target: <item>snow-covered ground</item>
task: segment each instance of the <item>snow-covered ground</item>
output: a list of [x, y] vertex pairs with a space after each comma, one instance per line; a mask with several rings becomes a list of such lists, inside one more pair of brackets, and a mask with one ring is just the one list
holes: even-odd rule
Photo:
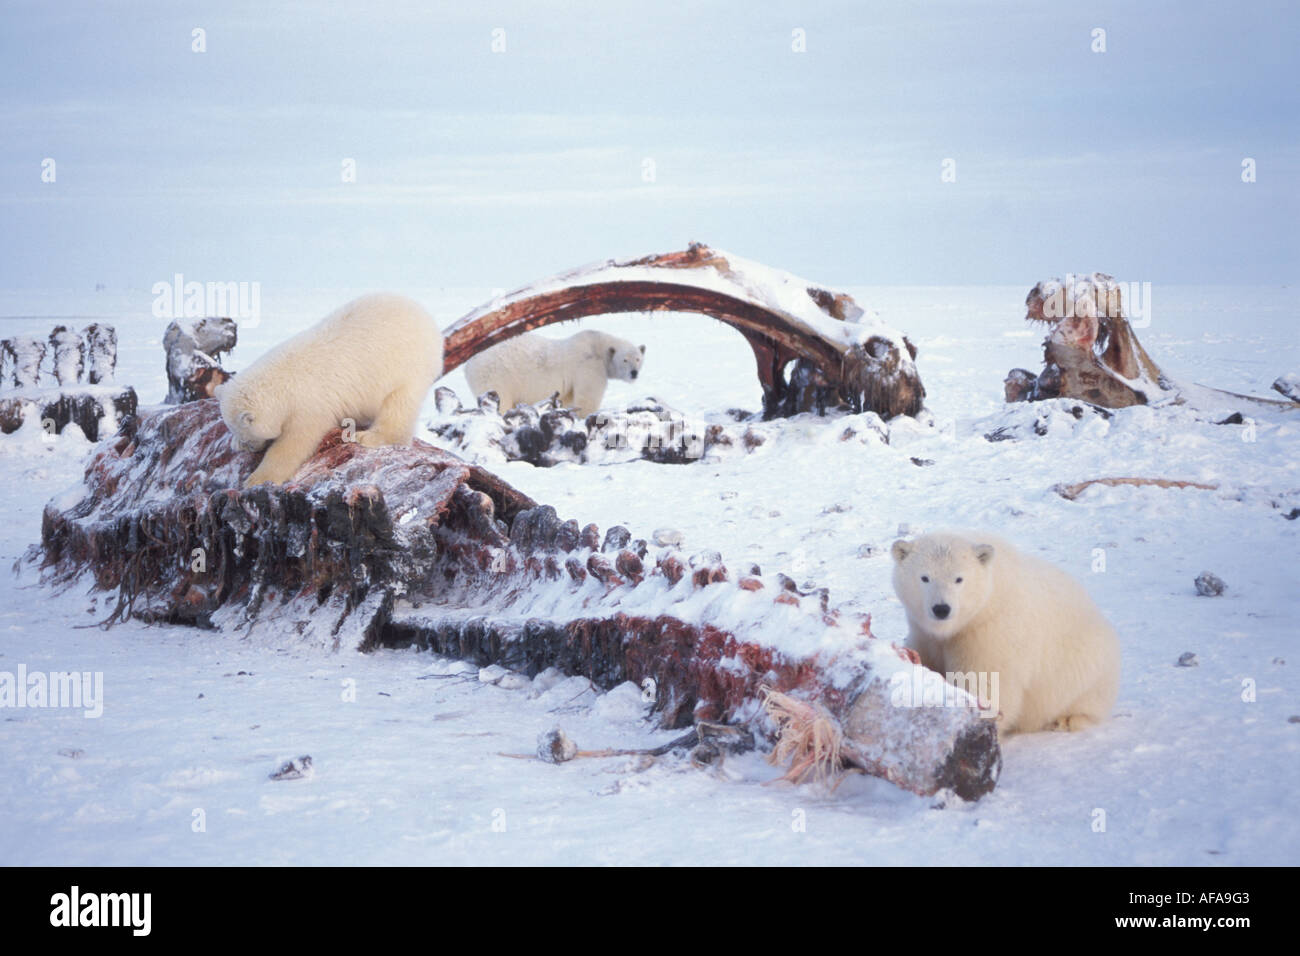
[[[779, 774], [756, 755], [728, 759], [721, 771], [699, 771], [680, 759], [588, 758], [558, 766], [501, 755], [532, 753], [538, 734], [559, 723], [583, 748], [654, 746], [671, 736], [644, 724], [639, 697], [625, 688], [597, 698], [580, 681], [507, 691], [414, 651], [328, 657], [295, 645], [289, 635], [236, 636], [129, 622], [105, 631], [94, 626], [111, 608], [109, 597], [42, 590], [32, 569], [0, 576], [0, 670], [103, 672], [103, 716], [92, 720], [72, 709], [0, 709], [0, 864], [379, 863], [1300, 864], [1300, 827], [1293, 801], [1300, 784], [1300, 521], [1282, 517], [1300, 504], [1300, 416], [1260, 416], [1253, 427], [1201, 423], [1183, 410], [1135, 408], [1019, 441], [986, 442], [981, 433], [1026, 411], [1002, 406], [1002, 376], [1015, 365], [1038, 370], [1042, 329], [1021, 323], [1025, 286], [990, 288], [864, 288], [848, 290], [913, 339], [937, 429], [894, 427], [891, 446], [840, 441], [835, 421], [798, 419], [756, 452], [705, 465], [500, 466], [506, 480], [567, 516], [647, 534], [663, 526], [682, 531], [686, 550], [717, 548], [731, 566], [747, 561], [831, 588], [832, 603], [872, 612], [877, 635], [902, 640], [905, 619], [890, 585], [889, 545], [904, 524], [914, 532], [945, 525], [987, 527], [1079, 575], [1120, 632], [1125, 658], [1119, 703], [1112, 721], [1087, 733], [1016, 736], [1004, 743], [1004, 771], [995, 792], [973, 805], [915, 797], [878, 780], [851, 776], [836, 791], [763, 784]], [[1300, 370], [1300, 310], [1288, 288], [1157, 288], [1151, 324], [1137, 334], [1173, 378], [1266, 396], [1278, 374]], [[687, 414], [711, 417], [760, 404], [750, 351], [735, 331], [697, 316], [628, 316], [584, 322], [648, 345], [641, 380], [610, 385], [608, 405], [653, 395]], [[42, 504], [78, 480], [92, 446], [70, 434], [48, 443], [28, 429], [0, 439], [0, 559], [6, 569], [39, 537]], [[119, 329], [119, 381], [134, 384], [146, 404], [165, 395], [161, 321], [128, 297], [0, 292], [0, 316], [107, 316]], [[261, 323], [244, 329], [230, 364], [235, 369], [361, 289], [263, 297]], [[1096, 487], [1070, 502], [1050, 490], [1054, 484], [1122, 474], [1217, 482], [1218, 491]], [[409, 290], [447, 323], [487, 298], [491, 290]], [[314, 760], [309, 779], [269, 780], [281, 762], [306, 753]], [[49, 332], [50, 319], [0, 318], [0, 335]], [[1198, 597], [1192, 579], [1207, 569], [1228, 583], [1223, 597]], [[446, 381], [469, 400], [462, 374]]]

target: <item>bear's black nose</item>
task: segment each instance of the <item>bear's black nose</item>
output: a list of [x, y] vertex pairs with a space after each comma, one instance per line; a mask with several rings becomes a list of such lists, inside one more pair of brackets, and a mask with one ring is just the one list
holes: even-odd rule
[[638, 376], [638, 370], [634, 369], [631, 372], [631, 377], [634, 381]]
[[932, 612], [937, 619], [945, 619], [949, 616], [951, 608], [946, 604], [937, 604], [932, 607]]

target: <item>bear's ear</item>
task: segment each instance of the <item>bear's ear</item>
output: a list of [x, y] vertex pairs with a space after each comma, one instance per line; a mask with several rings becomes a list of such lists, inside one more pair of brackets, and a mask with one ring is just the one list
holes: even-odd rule
[[974, 552], [977, 559], [982, 565], [988, 565], [994, 556], [995, 550], [993, 546], [988, 544], [979, 544], [974, 547]]
[[246, 426], [253, 424], [254, 418], [251, 411], [242, 411], [239, 417], [240, 424]]
[[644, 355], [646, 350], [646, 346], [643, 344], [639, 346], [639, 349], [642, 355]]
[[911, 552], [913, 545], [909, 542], [901, 539], [894, 542], [891, 548], [891, 553], [894, 560], [901, 563]]

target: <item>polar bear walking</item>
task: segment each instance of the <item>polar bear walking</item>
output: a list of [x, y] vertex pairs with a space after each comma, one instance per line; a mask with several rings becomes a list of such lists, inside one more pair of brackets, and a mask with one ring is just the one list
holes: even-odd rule
[[1063, 571], [1041, 559], [1024, 554], [1002, 539], [979, 532], [939, 532], [893, 543], [894, 587], [904, 605], [910, 625], [908, 643], [920, 656], [924, 665], [947, 676], [962, 674], [998, 675], [999, 732], [1031, 732], [1046, 729], [1077, 730], [1107, 718], [1117, 697], [1121, 652], [1116, 634], [1080, 584]]
[[630, 381], [637, 379], [646, 347], [603, 332], [586, 330], [560, 341], [531, 333], [524, 333], [507, 340], [471, 358], [465, 365], [466, 378], [475, 397], [494, 390], [500, 399], [499, 408], [504, 411], [518, 404], [543, 401], [558, 393], [561, 406], [573, 409], [582, 417], [600, 409], [609, 378]]
[[368, 446], [409, 443], [413, 437], [419, 410], [430, 387], [443, 371], [443, 338], [434, 320], [418, 303], [399, 295], [377, 293], [364, 296], [341, 307], [310, 328], [281, 343], [216, 390], [223, 418], [241, 449], [254, 452], [270, 445], [258, 467], [247, 478], [244, 486], [287, 481], [314, 452], [328, 431], [352, 423], [367, 430], [355, 432], [355, 441]]

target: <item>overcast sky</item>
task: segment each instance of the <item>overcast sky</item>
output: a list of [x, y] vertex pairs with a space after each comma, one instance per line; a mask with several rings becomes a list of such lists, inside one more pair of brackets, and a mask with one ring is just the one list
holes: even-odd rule
[[[0, 16], [0, 282], [7, 289], [141, 288], [180, 272], [190, 279], [327, 287], [514, 286], [593, 259], [676, 249], [695, 238], [830, 284], [1024, 283], [1069, 271], [1100, 269], [1127, 281], [1283, 284], [1300, 278], [1300, 130], [1297, 5], [1281, 3], [691, 2], [340, 3], [4, 2]], [[1242, 159], [1256, 160], [1257, 182], [1242, 183]], [[343, 160], [356, 160], [356, 183], [342, 182]], [[192, 52], [194, 28], [205, 30], [206, 53]], [[1093, 52], [1093, 29], [1105, 29], [1105, 53]], [[44, 159], [55, 160], [55, 182], [41, 182]], [[942, 182], [945, 159], [954, 160], [955, 182]]]

